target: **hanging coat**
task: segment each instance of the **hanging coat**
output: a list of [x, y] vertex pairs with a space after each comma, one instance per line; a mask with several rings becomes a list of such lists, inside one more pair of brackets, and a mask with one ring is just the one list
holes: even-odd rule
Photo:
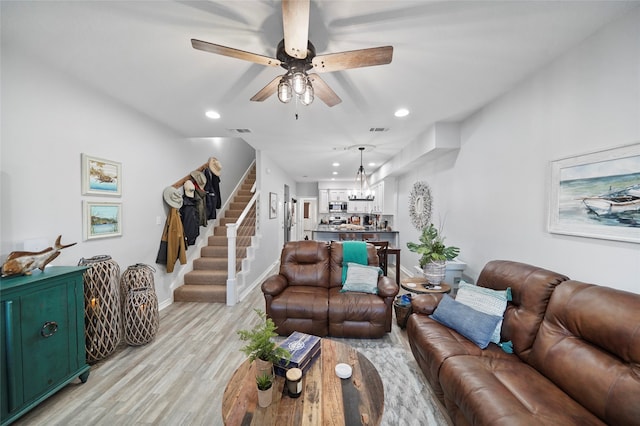
[[195, 198], [184, 195], [183, 198], [183, 204], [180, 209], [180, 213], [184, 230], [184, 234], [188, 245], [194, 245], [199, 234], [199, 218]]
[[217, 216], [217, 209], [221, 208], [221, 201], [219, 185], [220, 185], [220, 178], [212, 172], [209, 168], [205, 168], [204, 173], [207, 180], [205, 187], [207, 194], [206, 207], [207, 205], [207, 219], [215, 219]]
[[186, 264], [186, 250], [183, 226], [178, 209], [174, 208], [170, 208], [169, 214], [166, 221], [157, 258], [155, 263], [162, 264], [166, 264], [168, 274], [173, 272], [176, 260], [179, 260], [182, 265]]
[[196, 204], [196, 208], [198, 215], [198, 221], [200, 226], [206, 227], [208, 222], [207, 211], [207, 194], [205, 190], [196, 187], [194, 194], [194, 199]]

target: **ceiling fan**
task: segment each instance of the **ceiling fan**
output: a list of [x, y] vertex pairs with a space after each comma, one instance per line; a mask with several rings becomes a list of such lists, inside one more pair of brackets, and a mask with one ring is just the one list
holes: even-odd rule
[[[331, 107], [342, 101], [317, 73], [330, 72], [355, 68], [387, 64], [392, 61], [393, 46], [385, 46], [321, 55], [316, 55], [315, 48], [308, 38], [310, 0], [282, 0], [282, 6], [284, 39], [277, 45], [276, 58], [269, 57], [195, 39], [190, 40], [195, 49], [248, 61], [267, 66], [280, 66], [288, 71], [283, 75], [276, 77], [250, 99], [261, 102], [277, 92], [280, 102], [288, 103], [295, 95], [304, 106], [313, 103], [314, 96], [318, 96], [324, 103]], [[308, 74], [311, 69], [316, 72]]]

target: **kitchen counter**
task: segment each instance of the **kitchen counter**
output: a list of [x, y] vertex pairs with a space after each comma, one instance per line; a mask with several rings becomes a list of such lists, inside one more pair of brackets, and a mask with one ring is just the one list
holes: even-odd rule
[[[398, 231], [390, 231], [383, 229], [376, 229], [371, 226], [364, 226], [365, 229], [359, 230], [341, 228], [337, 225], [318, 225], [317, 229], [312, 231], [312, 239], [318, 241], [340, 241], [342, 236], [342, 240], [362, 240], [362, 238], [381, 241], [389, 241], [390, 247], [397, 247], [398, 241]], [[373, 238], [366, 238], [366, 234], [373, 235]]]

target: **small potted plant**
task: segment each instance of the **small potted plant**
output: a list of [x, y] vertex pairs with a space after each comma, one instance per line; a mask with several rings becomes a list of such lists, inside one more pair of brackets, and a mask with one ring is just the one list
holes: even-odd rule
[[407, 242], [407, 246], [410, 251], [417, 253], [421, 255], [419, 263], [429, 283], [437, 285], [441, 283], [444, 278], [446, 269], [446, 260], [451, 260], [458, 256], [460, 248], [452, 246], [445, 246], [444, 242], [444, 238], [435, 226], [432, 223], [423, 229], [422, 233], [419, 239], [420, 243]]
[[256, 313], [262, 321], [253, 328], [249, 330], [239, 330], [237, 332], [241, 340], [248, 342], [245, 346], [240, 349], [249, 358], [250, 362], [256, 361], [256, 378], [265, 373], [273, 376], [273, 363], [277, 363], [282, 359], [289, 361], [291, 357], [290, 351], [277, 345], [273, 338], [277, 336], [276, 330], [276, 326], [272, 319], [267, 317], [266, 313], [258, 309], [254, 309]]
[[258, 389], [258, 405], [263, 408], [267, 407], [272, 403], [273, 383], [274, 377], [266, 372], [264, 372], [256, 377], [256, 381]]

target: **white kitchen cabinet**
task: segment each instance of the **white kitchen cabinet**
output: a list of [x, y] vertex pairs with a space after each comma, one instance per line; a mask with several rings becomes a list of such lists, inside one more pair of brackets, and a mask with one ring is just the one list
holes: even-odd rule
[[383, 181], [378, 183], [372, 187], [372, 191], [374, 192], [373, 211], [379, 213], [386, 215], [396, 215], [396, 182], [395, 178], [388, 178]]
[[329, 190], [324, 189], [320, 189], [322, 190], [319, 190], [319, 201], [318, 210], [320, 214], [324, 214], [329, 213]]
[[353, 200], [348, 202], [348, 213], [370, 213], [371, 211], [372, 202], [370, 201], [357, 200], [357, 201]]
[[344, 189], [329, 189], [329, 201], [348, 201], [348, 190]]

